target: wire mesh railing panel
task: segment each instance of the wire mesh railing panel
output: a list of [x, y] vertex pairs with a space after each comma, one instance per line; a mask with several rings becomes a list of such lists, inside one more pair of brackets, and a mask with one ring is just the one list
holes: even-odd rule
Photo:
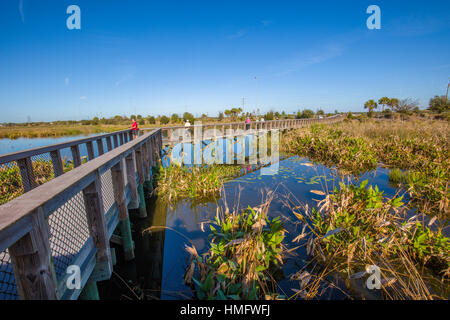
[[50, 153], [44, 153], [31, 157], [31, 162], [36, 184], [38, 186], [54, 178], [53, 164], [51, 158]]
[[72, 263], [76, 255], [81, 249], [90, 235], [87, 221], [83, 193], [79, 192], [67, 202], [55, 211], [49, 216], [48, 221], [50, 228], [50, 247], [52, 251], [52, 256], [56, 274], [58, 280], [65, 275], [67, 267]]
[[0, 164], [0, 179], [1, 183], [0, 196], [0, 205], [1, 205], [23, 194], [23, 188], [22, 181], [19, 168], [16, 162], [7, 162], [9, 163]]
[[111, 207], [114, 203], [115, 201], [112, 182], [112, 175], [111, 170], [107, 171], [101, 175], [100, 179], [101, 183], [102, 196], [105, 215], [107, 212]]
[[14, 300], [18, 299], [18, 295], [15, 280], [13, 271], [10, 257], [7, 250], [0, 252], [0, 300]]

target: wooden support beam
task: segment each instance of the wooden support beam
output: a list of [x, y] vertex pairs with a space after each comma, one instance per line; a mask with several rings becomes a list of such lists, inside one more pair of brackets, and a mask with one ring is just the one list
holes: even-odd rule
[[135, 154], [136, 153], [132, 152], [126, 157], [125, 163], [126, 161], [126, 170], [127, 180], [130, 186], [131, 192], [131, 201], [129, 205], [130, 210], [131, 209], [136, 209], [139, 207], [136, 180], [136, 175], [135, 158]]
[[31, 214], [31, 218], [32, 230], [9, 248], [9, 252], [14, 272], [17, 289], [20, 299], [27, 300], [56, 300], [58, 296], [57, 291], [57, 282], [51, 258], [51, 250], [49, 244], [49, 227], [45, 219], [43, 210], [40, 208]]
[[112, 273], [112, 267], [113, 269], [109, 242], [108, 231], [106, 226], [105, 215], [102, 196], [100, 175], [97, 170], [95, 180], [85, 188], [83, 189], [83, 193], [86, 211], [87, 220], [91, 238], [93, 239], [94, 245], [97, 249], [96, 258], [96, 265], [92, 273], [91, 278], [92, 281], [100, 281], [109, 279]]
[[94, 142], [90, 141], [86, 143], [87, 150], [88, 154], [88, 157], [89, 161], [93, 160], [95, 157], [95, 155], [93, 143]]
[[24, 189], [24, 192], [27, 192], [36, 187], [37, 185], [35, 177], [31, 159], [32, 158], [28, 157], [26, 158], [17, 160], [17, 163], [19, 167], [22, 180], [22, 184]]
[[112, 141], [111, 136], [110, 136], [106, 138], [107, 147], [108, 151], [111, 151], [113, 149], [112, 145]]
[[143, 184], [145, 180], [144, 171], [144, 164], [143, 157], [142, 146], [135, 150], [136, 164], [136, 169], [139, 177], [138, 184], [139, 209], [139, 218], [143, 218], [147, 217], [146, 205]]
[[118, 136], [117, 134], [113, 136], [114, 144], [114, 148], [115, 148], [119, 147], [118, 140]]
[[79, 147], [79, 145], [76, 145], [71, 147], [71, 151], [72, 155], [74, 168], [79, 167], [81, 164], [81, 157]]
[[97, 284], [97, 282], [95, 281], [89, 281], [91, 280], [87, 281], [79, 297], [80, 300], [100, 300]]
[[111, 169], [112, 177], [112, 181], [115, 200], [117, 204], [119, 211], [119, 226], [121, 234], [121, 244], [123, 248], [124, 256], [125, 260], [128, 261], [133, 260], [135, 256], [130, 223], [126, 201], [125, 194], [124, 172], [123, 167], [122, 160]]
[[120, 145], [123, 145], [124, 143], [124, 134], [122, 133], [119, 134], [119, 139]]
[[53, 169], [55, 177], [57, 177], [63, 174], [64, 173], [62, 160], [60, 150], [56, 150], [51, 152], [50, 153], [52, 161]]
[[104, 154], [104, 148], [102, 139], [98, 139], [97, 142], [98, 151], [99, 155], [100, 156]]

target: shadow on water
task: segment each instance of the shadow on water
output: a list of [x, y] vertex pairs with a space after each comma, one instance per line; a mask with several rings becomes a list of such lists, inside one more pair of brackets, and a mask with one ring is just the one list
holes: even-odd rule
[[[200, 255], [208, 250], [208, 242], [209, 226], [206, 224], [214, 219], [219, 205], [222, 209], [226, 204], [230, 209], [260, 205], [266, 190], [276, 190], [276, 195], [269, 208], [270, 218], [280, 216], [288, 232], [284, 241], [289, 250], [297, 245], [291, 242], [300, 231], [297, 220], [285, 203], [286, 196], [294, 196], [300, 203], [315, 206], [324, 196], [310, 191], [318, 190], [331, 192], [340, 179], [336, 171], [325, 166], [311, 163], [308, 159], [295, 156], [281, 161], [278, 172], [273, 175], [260, 175], [260, 170], [254, 171], [226, 183], [221, 197], [198, 203], [187, 200], [183, 200], [169, 207], [161, 201], [155, 198], [148, 202], [146, 219], [132, 218], [136, 259], [126, 263], [121, 259], [121, 247], [115, 248], [118, 260], [112, 280], [100, 286], [102, 298], [117, 299], [135, 299], [131, 289], [143, 299], [189, 299], [193, 296], [190, 288], [184, 284], [183, 277], [187, 266], [188, 254], [185, 250], [185, 245], [194, 244]], [[296, 283], [289, 278], [308, 262], [305, 248], [301, 248], [287, 258], [283, 267], [283, 274], [278, 275], [278, 293], [288, 296], [292, 295]], [[380, 167], [375, 171], [364, 174], [356, 179], [360, 181], [368, 179], [370, 184], [377, 185], [388, 198], [394, 196], [398, 190], [389, 183], [388, 170]], [[322, 295], [322, 299], [344, 299], [347, 295], [339, 290], [330, 289]], [[142, 232], [150, 227], [154, 227], [151, 232]]]

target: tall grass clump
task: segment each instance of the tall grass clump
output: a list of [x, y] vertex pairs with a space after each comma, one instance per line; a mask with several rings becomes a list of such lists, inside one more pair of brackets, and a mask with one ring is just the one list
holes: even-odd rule
[[225, 181], [236, 176], [240, 173], [241, 168], [237, 166], [220, 165], [196, 167], [188, 167], [173, 165], [166, 168], [160, 167], [159, 172], [156, 178], [158, 187], [158, 197], [165, 201], [169, 202], [179, 200], [185, 198], [198, 199], [210, 197], [218, 195]]
[[285, 231], [279, 218], [269, 219], [267, 215], [268, 204], [255, 208], [250, 207], [239, 212], [226, 212], [221, 215], [217, 214], [214, 223], [210, 227], [210, 250], [200, 256], [194, 247], [186, 247], [191, 256], [190, 263], [185, 275], [185, 282], [193, 287], [196, 297], [201, 300], [207, 299], [224, 300], [241, 300], [274, 299], [279, 298], [276, 289], [274, 274], [283, 262], [284, 247], [282, 243]]
[[367, 180], [358, 185], [342, 184], [310, 211], [307, 207], [293, 209], [294, 213], [304, 225], [304, 234], [300, 238], [306, 238], [305, 245], [313, 264], [320, 266], [320, 276], [302, 288], [306, 297], [312, 298], [318, 294], [318, 284], [333, 273], [337, 273], [348, 282], [360, 280], [365, 288], [364, 282], [368, 276], [367, 267], [374, 265], [381, 269], [381, 294], [383, 299], [427, 299], [444, 298], [448, 295], [450, 270], [450, 239], [444, 236], [441, 227], [433, 225], [437, 218], [434, 218], [427, 223], [418, 215], [408, 218], [402, 195], [388, 198], [377, 187], [367, 186]]

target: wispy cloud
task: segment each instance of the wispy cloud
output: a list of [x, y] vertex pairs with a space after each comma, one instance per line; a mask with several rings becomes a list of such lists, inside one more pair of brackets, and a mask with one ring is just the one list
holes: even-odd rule
[[88, 98], [85, 96], [80, 96], [80, 100], [85, 100]]
[[65, 77], [65, 80], [64, 81], [66, 86], [68, 86], [70, 81], [69, 77]]
[[19, 12], [21, 17], [22, 23], [25, 23], [25, 21], [23, 9], [23, 0], [19, 0]]
[[316, 52], [303, 53], [285, 63], [284, 62], [283, 71], [277, 73], [276, 76], [283, 76], [291, 73], [308, 67], [314, 65], [322, 63], [339, 56], [343, 54], [345, 50], [345, 46], [333, 44], [335, 45], [328, 44], [324, 46]]
[[265, 21], [262, 21], [263, 26], [266, 27], [272, 24], [272, 21], [268, 20], [263, 20]]
[[243, 30], [240, 30], [233, 34], [228, 35], [227, 38], [231, 40], [234, 39], [243, 37], [246, 33], [246, 31], [242, 29]]
[[117, 81], [115, 82], [115, 86], [117, 87], [121, 85], [123, 83], [133, 79], [134, 78], [134, 74], [133, 73], [129, 73], [127, 74]]

